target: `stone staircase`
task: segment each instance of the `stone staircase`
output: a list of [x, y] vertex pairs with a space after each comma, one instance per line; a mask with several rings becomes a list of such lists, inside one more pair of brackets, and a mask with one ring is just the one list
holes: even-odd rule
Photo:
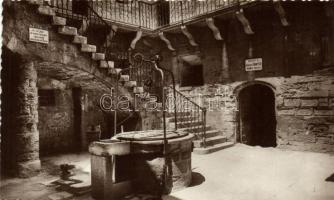
[[[92, 60], [98, 62], [99, 70], [108, 76], [120, 74], [121, 68], [114, 68], [114, 62], [110, 60], [106, 60], [106, 55], [103, 53], [97, 52], [97, 46], [87, 43], [87, 37], [79, 34], [78, 32], [78, 28], [67, 25], [67, 19], [63, 17], [56, 16], [55, 9], [48, 5], [44, 5], [48, 2], [47, 1], [39, 0], [26, 0], [29, 4], [37, 6], [37, 10], [39, 14], [45, 16], [49, 17], [53, 26], [56, 26], [59, 34], [67, 36], [71, 38], [72, 43], [76, 45], [80, 48], [81, 52], [90, 54]], [[136, 81], [129, 81], [129, 75], [121, 75], [120, 80], [125, 82], [124, 87], [131, 89], [135, 93], [143, 93], [144, 90], [143, 87], [137, 87]]]
[[[178, 130], [184, 130], [195, 135], [195, 139], [193, 142], [194, 147], [193, 152], [196, 154], [208, 154], [233, 146], [233, 143], [228, 141], [226, 137], [222, 135], [220, 131], [215, 129], [209, 125], [205, 125], [205, 136], [206, 134], [205, 147], [202, 139], [204, 132], [202, 124], [202, 121], [194, 121], [194, 117], [192, 117], [190, 113], [177, 113], [182, 115], [182, 117], [178, 117]], [[175, 127], [175, 120], [174, 113], [171, 112], [167, 114], [170, 116], [166, 119], [167, 123], [167, 127], [171, 128]]]
[[76, 45], [80, 48], [81, 52], [90, 54], [93, 61], [99, 62], [99, 67], [101, 71], [105, 71], [108, 75], [112, 74], [116, 74], [122, 69], [114, 68], [113, 62], [105, 59], [105, 54], [97, 52], [97, 46], [93, 45], [87, 43], [87, 37], [83, 36], [78, 33], [78, 28], [71, 26], [67, 24], [67, 19], [63, 17], [56, 16], [55, 9], [48, 5], [44, 5], [48, 1], [36, 0], [26, 0], [29, 4], [37, 6], [37, 12], [41, 15], [49, 17], [52, 25], [56, 26], [59, 34], [67, 36], [71, 38], [72, 43]]

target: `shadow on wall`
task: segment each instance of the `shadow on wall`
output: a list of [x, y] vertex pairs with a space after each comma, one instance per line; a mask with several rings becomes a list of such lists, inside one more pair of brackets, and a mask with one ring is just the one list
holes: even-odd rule
[[325, 179], [326, 182], [334, 182], [334, 172], [333, 174]]

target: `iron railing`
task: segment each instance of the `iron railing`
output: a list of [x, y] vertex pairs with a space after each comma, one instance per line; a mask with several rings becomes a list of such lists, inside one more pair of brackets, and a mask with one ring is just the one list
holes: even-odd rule
[[[206, 108], [201, 106], [188, 97], [183, 94], [178, 90], [172, 90], [172, 87], [169, 87], [169, 91], [166, 105], [168, 112], [173, 113], [177, 113], [175, 120], [177, 121], [177, 127], [182, 129], [186, 129], [195, 135], [197, 139], [201, 139], [204, 147], [206, 146]], [[172, 93], [171, 91], [176, 91]]]
[[[172, 26], [185, 23], [197, 19], [203, 18], [210, 14], [226, 9], [237, 6], [241, 3], [246, 3], [248, 0], [205, 0], [201, 1], [197, 0], [162, 1], [160, 1], [149, 3], [144, 1], [132, 0], [121, 2], [114, 0], [88, 0], [79, 2], [82, 3], [89, 4], [95, 12], [93, 19], [95, 19], [95, 14], [97, 14], [110, 24], [119, 24], [132, 27], [137, 27], [151, 31], [153, 31], [168, 26]], [[78, 4], [75, 4], [76, 0], [51, 0], [51, 5], [56, 8], [56, 12], [64, 16], [80, 19], [85, 15], [90, 15], [94, 12], [86, 13], [78, 13]], [[85, 6], [79, 6], [79, 10], [84, 7]]]

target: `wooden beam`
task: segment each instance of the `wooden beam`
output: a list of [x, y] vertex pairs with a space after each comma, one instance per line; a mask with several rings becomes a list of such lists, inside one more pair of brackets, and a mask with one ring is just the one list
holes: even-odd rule
[[163, 40], [166, 44], [169, 50], [173, 51], [177, 50], [173, 48], [171, 43], [165, 36], [163, 32], [159, 32], [159, 34], [158, 34], [161, 40]]
[[274, 1], [273, 3], [274, 7], [280, 18], [281, 22], [283, 26], [288, 26], [290, 25], [287, 20], [286, 18], [286, 14], [284, 9], [279, 1]]
[[215, 39], [218, 40], [223, 40], [222, 36], [221, 35], [219, 30], [214, 23], [214, 19], [212, 18], [208, 18], [207, 17], [206, 22], [208, 26], [212, 31]]
[[84, 35], [86, 32], [90, 22], [88, 19], [82, 19], [81, 23], [81, 27], [78, 29], [78, 33], [81, 35]]
[[142, 30], [138, 30], [135, 37], [132, 41], [130, 45], [130, 49], [135, 49], [136, 44], [141, 38], [143, 33]]
[[195, 41], [192, 35], [188, 30], [186, 26], [182, 25], [181, 28], [182, 33], [187, 37], [189, 42], [191, 46], [197, 47], [198, 45]]
[[237, 11], [236, 14], [237, 19], [240, 21], [243, 26], [244, 30], [245, 33], [250, 35], [253, 34], [254, 34], [254, 33], [247, 18], [246, 18], [244, 14], [243, 9], [240, 9], [240, 11]]
[[112, 28], [112, 31], [111, 29], [109, 33], [106, 37], [105, 46], [108, 47], [110, 47], [112, 42], [112, 40], [116, 33], [117, 29], [117, 26], [116, 28]]

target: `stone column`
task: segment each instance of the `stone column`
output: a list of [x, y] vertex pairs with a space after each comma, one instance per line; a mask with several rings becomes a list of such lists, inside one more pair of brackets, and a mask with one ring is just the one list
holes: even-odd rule
[[223, 84], [225, 82], [229, 82], [230, 80], [230, 75], [228, 59], [228, 55], [226, 46], [226, 42], [224, 41], [222, 41], [222, 80]]
[[13, 98], [15, 109], [14, 107], [13, 120], [13, 130], [14, 137], [12, 142], [15, 154], [16, 155], [12, 158], [16, 160], [15, 165], [16, 174], [20, 177], [27, 177], [34, 176], [39, 171], [41, 166], [39, 156], [39, 132], [37, 127], [38, 121], [38, 90], [36, 85], [37, 81], [37, 72], [34, 66], [34, 62], [23, 62], [19, 67], [18, 65], [17, 74], [17, 82], [15, 94]]

